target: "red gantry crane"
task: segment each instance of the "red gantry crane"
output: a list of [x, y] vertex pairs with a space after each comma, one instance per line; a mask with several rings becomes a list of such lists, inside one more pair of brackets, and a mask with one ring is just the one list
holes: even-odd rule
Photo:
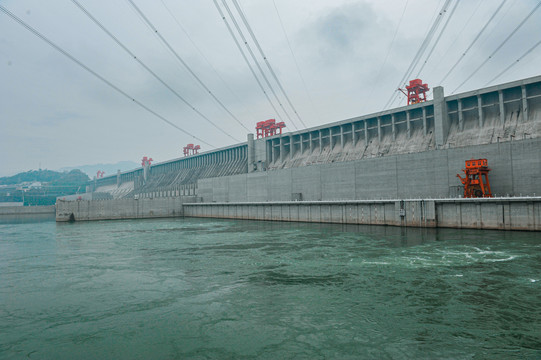
[[148, 156], [144, 156], [141, 163], [142, 167], [146, 167], [144, 166], [148, 165], [150, 166], [152, 161], [154, 160], [151, 158], [146, 157]]
[[459, 173], [458, 176], [464, 186], [464, 198], [482, 198], [493, 197], [491, 193], [490, 185], [488, 177], [488, 173], [490, 170], [487, 165], [487, 159], [472, 159], [465, 161], [466, 169], [461, 170], [465, 173], [465, 178], [462, 178]]
[[415, 79], [410, 81], [408, 86], [406, 86], [406, 92], [402, 89], [398, 89], [407, 96], [408, 101], [408, 105], [414, 104], [427, 101], [426, 94], [429, 90], [428, 84], [423, 84], [422, 79]]
[[286, 127], [285, 122], [280, 122], [276, 123], [275, 119], [269, 119], [269, 120], [258, 122], [256, 125], [256, 130], [257, 138], [260, 138], [282, 134], [282, 129]]
[[184, 156], [186, 156], [198, 154], [198, 150], [202, 149], [201, 148], [200, 145], [188, 144], [183, 148], [183, 152]]

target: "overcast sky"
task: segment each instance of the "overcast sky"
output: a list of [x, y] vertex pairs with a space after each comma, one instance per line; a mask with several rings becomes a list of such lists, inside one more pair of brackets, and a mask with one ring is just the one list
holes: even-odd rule
[[[0, 11], [0, 165], [0, 177], [38, 168], [57, 169], [61, 167], [128, 160], [138, 162], [144, 155], [162, 161], [180, 157], [186, 143], [201, 144], [203, 150], [231, 145], [246, 139], [247, 131], [213, 99], [149, 28], [127, 0], [76, 0], [131, 52], [189, 103], [229, 135], [210, 124], [156, 79], [119, 46], [70, 0], [0, 0], [1, 5], [112, 84], [169, 121], [210, 145], [202, 143], [151, 114], [98, 79]], [[397, 88], [446, 0], [373, 0], [357, 1], [335, 0], [238, 0], [263, 51], [303, 122], [310, 127], [382, 110]], [[133, 0], [162, 36], [208, 88], [241, 123], [253, 132], [256, 122], [272, 118], [284, 120], [289, 131], [304, 128], [283, 97], [250, 38], [249, 43], [277, 94], [292, 120], [288, 119], [261, 79], [279, 114], [272, 108], [243, 59], [212, 0]], [[431, 87], [441, 85], [449, 95], [465, 80], [470, 78], [456, 93], [480, 88], [538, 42], [541, 36], [541, 9], [537, 10], [495, 55], [474, 76], [469, 75], [489, 56], [538, 4], [539, 0], [506, 0], [501, 10], [468, 53], [461, 56], [500, 4], [500, 0], [452, 0], [449, 9], [442, 17], [439, 29], [450, 19], [428, 60], [428, 54], [438, 36], [438, 31], [410, 77], [415, 79], [422, 64], [426, 61], [419, 77]], [[541, 45], [492, 84], [540, 75]], [[462, 56], [462, 61], [444, 82], [443, 77]], [[402, 97], [393, 103], [392, 107], [405, 105]], [[231, 23], [222, 3], [217, 1]], [[226, 0], [233, 11], [233, 2]]]

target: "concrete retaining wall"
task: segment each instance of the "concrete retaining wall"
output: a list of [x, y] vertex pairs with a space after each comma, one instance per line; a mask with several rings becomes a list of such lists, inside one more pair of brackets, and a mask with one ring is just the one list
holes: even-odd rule
[[55, 208], [54, 204], [49, 206], [4, 206], [0, 207], [0, 216], [8, 215], [6, 216], [15, 215], [25, 215], [48, 214], [55, 214]]
[[160, 217], [175, 217], [182, 216], [182, 205], [187, 199], [180, 197], [163, 197], [165, 198], [122, 199], [100, 200], [88, 201], [84, 200], [74, 201], [66, 201], [58, 200], [56, 204], [56, 221], [83, 221], [94, 220], [117, 219], [159, 218]]
[[486, 229], [541, 231], [541, 197], [531, 198], [456, 199], [436, 200], [391, 200], [369, 201], [326, 201], [310, 202], [298, 201], [244, 203], [196, 203], [184, 205], [184, 216], [259, 220], [354, 224], [365, 224], [422, 227], [440, 227]]

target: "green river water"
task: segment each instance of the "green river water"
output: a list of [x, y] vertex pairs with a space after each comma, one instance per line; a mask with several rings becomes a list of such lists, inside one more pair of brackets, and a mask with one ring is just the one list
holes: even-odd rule
[[0, 223], [0, 359], [541, 359], [541, 233], [440, 229], [424, 229], [222, 220], [185, 218], [175, 219], [58, 223], [53, 221]]

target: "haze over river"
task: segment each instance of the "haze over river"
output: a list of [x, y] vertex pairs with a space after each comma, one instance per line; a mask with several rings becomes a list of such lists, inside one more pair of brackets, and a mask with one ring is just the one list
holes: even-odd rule
[[541, 359], [541, 233], [441, 229], [426, 229], [261, 222], [187, 218], [174, 219], [57, 223], [53, 221], [0, 223], [0, 359], [435, 359]]

